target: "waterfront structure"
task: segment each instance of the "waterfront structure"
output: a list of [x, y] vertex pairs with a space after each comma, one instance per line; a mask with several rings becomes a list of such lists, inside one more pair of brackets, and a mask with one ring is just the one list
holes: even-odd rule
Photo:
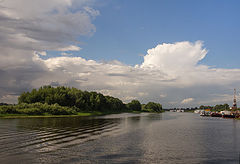
[[234, 96], [233, 103], [232, 110], [236, 110], [237, 108], [236, 94], [236, 89], [234, 89]]

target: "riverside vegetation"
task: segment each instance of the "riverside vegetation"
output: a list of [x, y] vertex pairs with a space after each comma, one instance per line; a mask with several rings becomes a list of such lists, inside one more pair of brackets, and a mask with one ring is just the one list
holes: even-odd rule
[[137, 100], [132, 100], [129, 104], [124, 104], [120, 99], [109, 96], [104, 96], [103, 94], [95, 92], [82, 91], [78, 89], [61, 86], [60, 87], [44, 86], [38, 89], [34, 89], [30, 92], [24, 92], [19, 96], [17, 105], [4, 105], [0, 106], [0, 116], [4, 117], [13, 116], [29, 116], [27, 115], [36, 116], [52, 116], [68, 115], [81, 116], [100, 115], [113, 113], [130, 112], [162, 112], [162, 105], [158, 103], [150, 102], [146, 104], [142, 104]]

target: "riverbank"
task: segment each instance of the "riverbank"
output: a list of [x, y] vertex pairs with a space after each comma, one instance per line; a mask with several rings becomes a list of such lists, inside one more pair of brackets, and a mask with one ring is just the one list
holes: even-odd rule
[[113, 114], [130, 113], [140, 114], [141, 113], [163, 113], [161, 112], [154, 112], [138, 111], [127, 111], [115, 112], [107, 111], [103, 112], [95, 111], [93, 112], [78, 112], [77, 114], [71, 115], [52, 115], [48, 114], [42, 115], [34, 115], [18, 114], [0, 114], [0, 118], [3, 118], [7, 119], [12, 118], [54, 118], [71, 117], [84, 117], [97, 116], [101, 116]]

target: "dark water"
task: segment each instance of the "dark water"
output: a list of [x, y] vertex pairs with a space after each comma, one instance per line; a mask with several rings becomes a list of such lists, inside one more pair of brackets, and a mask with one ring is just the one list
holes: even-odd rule
[[239, 164], [240, 142], [240, 120], [200, 117], [196, 114], [188, 113], [173, 113], [167, 112], [162, 114], [120, 114], [101, 117], [83, 118], [39, 118], [17, 119], [0, 119], [0, 163], [98, 163], [182, 163], [186, 164], [191, 163], [232, 163]]

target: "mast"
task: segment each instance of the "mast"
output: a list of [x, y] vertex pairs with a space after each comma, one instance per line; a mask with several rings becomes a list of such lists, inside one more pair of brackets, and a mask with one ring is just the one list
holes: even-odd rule
[[236, 89], [234, 89], [234, 93], [233, 106], [232, 108], [233, 110], [237, 109], [236, 95]]

